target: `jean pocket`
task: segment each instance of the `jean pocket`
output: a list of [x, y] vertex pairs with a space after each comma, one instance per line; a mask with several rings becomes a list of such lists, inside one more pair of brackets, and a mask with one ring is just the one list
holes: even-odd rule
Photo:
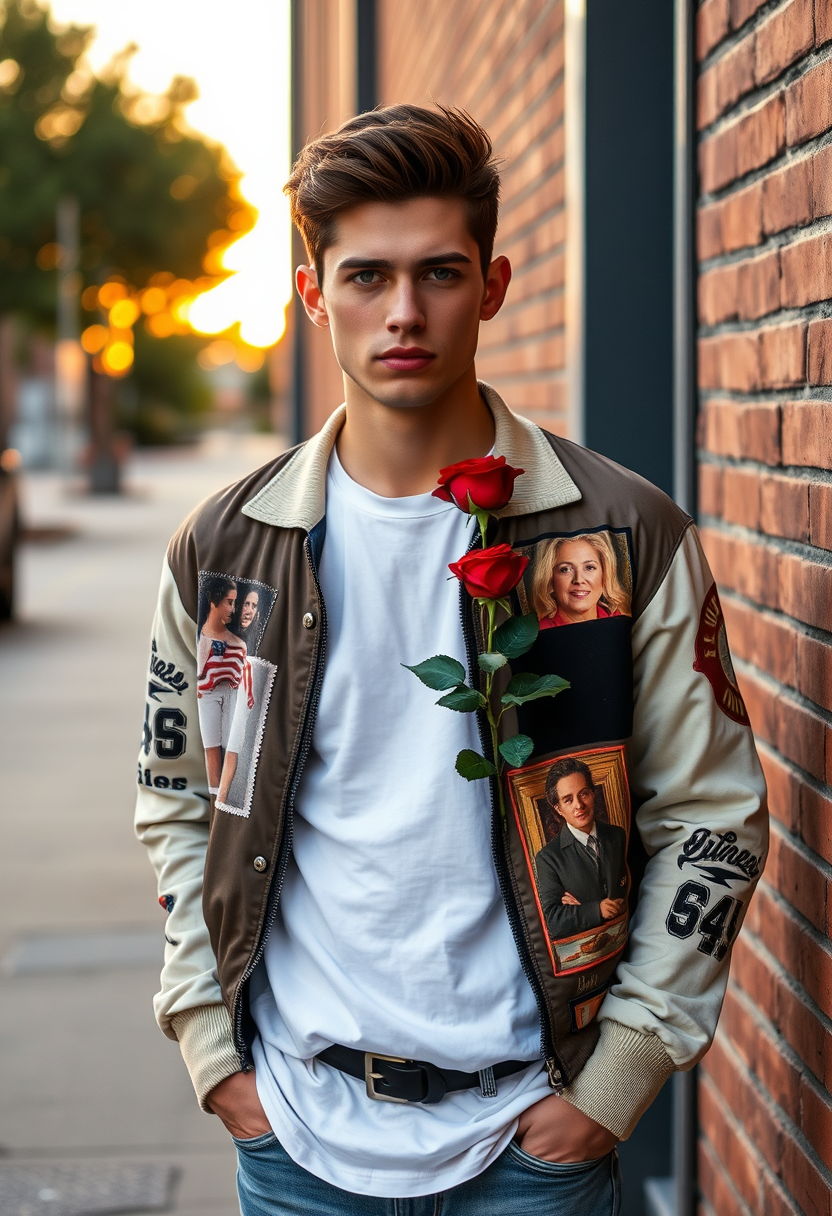
[[564, 1178], [569, 1177], [575, 1177], [586, 1174], [603, 1166], [609, 1167], [611, 1152], [599, 1158], [576, 1162], [554, 1162], [537, 1158], [525, 1152], [515, 1141], [511, 1141], [506, 1151], [522, 1166], [531, 1171]]
[[247, 1138], [242, 1138], [232, 1137], [232, 1141], [238, 1149], [248, 1151], [254, 1151], [268, 1147], [277, 1142], [277, 1138], [273, 1130], [255, 1137]]

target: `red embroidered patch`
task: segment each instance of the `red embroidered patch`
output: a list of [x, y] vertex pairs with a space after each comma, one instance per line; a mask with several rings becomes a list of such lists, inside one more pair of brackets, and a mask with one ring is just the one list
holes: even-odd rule
[[748, 715], [737, 682], [730, 656], [723, 614], [715, 583], [706, 595], [701, 612], [696, 638], [694, 669], [707, 677], [720, 707], [729, 718], [742, 725], [749, 725]]

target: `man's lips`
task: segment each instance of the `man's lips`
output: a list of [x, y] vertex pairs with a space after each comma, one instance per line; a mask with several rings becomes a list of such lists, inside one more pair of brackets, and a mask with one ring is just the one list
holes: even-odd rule
[[378, 357], [378, 361], [391, 371], [417, 371], [426, 368], [436, 356], [431, 352], [420, 348], [393, 348]]

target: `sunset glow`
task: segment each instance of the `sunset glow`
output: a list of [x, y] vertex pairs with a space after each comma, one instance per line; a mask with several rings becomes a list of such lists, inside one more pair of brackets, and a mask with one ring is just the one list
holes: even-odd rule
[[[217, 261], [223, 269], [233, 272], [228, 279], [193, 298], [182, 296], [172, 309], [175, 320], [207, 335], [220, 334], [238, 325], [240, 339], [249, 346], [264, 348], [277, 343], [285, 329], [285, 311], [292, 289], [289, 206], [281, 190], [290, 168], [289, 105], [289, 0], [239, 0], [232, 6], [218, 0], [52, 0], [51, 7], [55, 21], [95, 25], [98, 31], [89, 53], [90, 66], [97, 72], [131, 42], [140, 48], [130, 62], [129, 80], [142, 90], [162, 94], [175, 74], [194, 77], [201, 96], [186, 108], [188, 125], [225, 146], [242, 175], [239, 191], [259, 211], [254, 229], [226, 248]], [[141, 311], [162, 330], [173, 323], [160, 290], [151, 287], [141, 295]], [[131, 301], [124, 301], [123, 314], [139, 308]], [[117, 350], [116, 361], [127, 358], [125, 350]]]

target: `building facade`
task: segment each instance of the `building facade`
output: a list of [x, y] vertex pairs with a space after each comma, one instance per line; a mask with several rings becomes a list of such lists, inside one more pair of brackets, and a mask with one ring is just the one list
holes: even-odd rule
[[[723, 600], [737, 670], [769, 782], [773, 826], [771, 858], [737, 946], [720, 1031], [695, 1076], [670, 1084], [623, 1152], [629, 1184], [625, 1213], [832, 1215], [832, 895], [832, 403], [832, 0], [640, 0], [636, 6], [613, 0], [448, 0], [294, 0], [295, 145], [374, 104], [439, 102], [462, 106], [488, 129], [505, 167], [497, 251], [511, 257], [515, 273], [505, 309], [483, 329], [478, 370], [518, 412], [639, 470], [697, 516]], [[295, 425], [298, 438], [315, 430], [343, 397], [327, 333], [299, 323], [295, 328]], [[670, 1176], [675, 1182], [641, 1188], [649, 1174]]]

